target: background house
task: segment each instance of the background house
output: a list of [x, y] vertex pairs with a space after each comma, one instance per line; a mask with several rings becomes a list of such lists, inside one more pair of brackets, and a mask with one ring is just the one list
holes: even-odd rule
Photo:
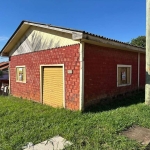
[[2, 84], [3, 83], [8, 85], [9, 83], [9, 72], [8, 74], [9, 66], [9, 62], [1, 62], [0, 65], [0, 88]]
[[0, 94], [8, 95], [9, 81], [9, 62], [1, 62], [0, 65]]
[[19, 26], [11, 37], [1, 51], [1, 56], [9, 56], [10, 66], [10, 94], [16, 96], [34, 100], [55, 107], [62, 107], [74, 110], [82, 110], [90, 105], [100, 102], [102, 99], [117, 96], [117, 95], [136, 90], [145, 86], [145, 49], [140, 47], [133, 46], [129, 44], [118, 41], [89, 33], [84, 31], [77, 30], [60, 27], [44, 24], [26, 21], [22, 21]]

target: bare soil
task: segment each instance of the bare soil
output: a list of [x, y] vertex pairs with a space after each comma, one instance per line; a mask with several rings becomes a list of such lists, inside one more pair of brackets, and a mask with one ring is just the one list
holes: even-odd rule
[[122, 132], [122, 134], [129, 138], [133, 140], [137, 140], [135, 141], [139, 142], [144, 145], [149, 145], [150, 143], [150, 129], [138, 126], [134, 125], [136, 126], [133, 126], [127, 130]]

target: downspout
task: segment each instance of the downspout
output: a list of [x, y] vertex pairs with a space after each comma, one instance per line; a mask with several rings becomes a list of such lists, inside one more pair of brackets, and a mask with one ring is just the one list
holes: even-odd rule
[[79, 107], [80, 111], [84, 111], [84, 42], [80, 42], [80, 61], [79, 59], [80, 63], [80, 109]]
[[150, 58], [149, 60], [150, 54], [150, 0], [146, 0], [146, 77], [145, 92], [145, 104], [150, 105]]
[[10, 82], [10, 64], [8, 69], [9, 71], [8, 70], [9, 79], [9, 95], [11, 93]]
[[11, 88], [10, 83], [11, 78], [10, 75], [10, 60], [11, 60], [9, 55], [9, 65], [8, 70], [9, 82], [8, 89], [9, 87], [9, 96], [11, 93], [11, 89], [10, 86]]

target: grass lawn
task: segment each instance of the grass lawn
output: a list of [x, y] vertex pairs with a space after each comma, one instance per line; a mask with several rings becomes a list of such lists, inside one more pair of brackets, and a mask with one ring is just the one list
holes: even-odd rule
[[75, 112], [63, 109], [56, 109], [30, 101], [12, 97], [10, 96], [6, 97], [0, 96], [0, 150], [19, 150], [29, 142], [33, 142], [35, 144], [57, 135], [60, 135], [75, 144], [71, 147], [66, 149], [83, 150], [104, 150], [102, 149], [111, 150], [141, 150], [145, 148], [135, 141], [130, 140], [123, 136], [119, 134], [119, 132], [133, 125], [139, 125], [145, 127], [150, 128], [150, 106], [144, 105], [144, 92], [139, 93], [134, 95], [127, 98], [123, 98], [113, 104], [108, 106], [94, 107], [90, 109], [83, 113], [79, 112]]

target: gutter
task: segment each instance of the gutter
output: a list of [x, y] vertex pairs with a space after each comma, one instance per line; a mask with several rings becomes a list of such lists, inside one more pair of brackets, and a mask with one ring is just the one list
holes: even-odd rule
[[117, 48], [119, 49], [132, 51], [137, 52], [145, 53], [145, 48], [140, 47], [131, 45], [131, 44], [126, 43], [115, 40], [114, 40], [100, 36], [99, 36], [86, 32], [79, 33], [73, 32], [72, 35], [72, 39], [74, 40], [78, 40], [82, 41], [86, 43], [93, 43], [97, 45], [101, 45], [103, 46], [105, 45], [107, 47]]

